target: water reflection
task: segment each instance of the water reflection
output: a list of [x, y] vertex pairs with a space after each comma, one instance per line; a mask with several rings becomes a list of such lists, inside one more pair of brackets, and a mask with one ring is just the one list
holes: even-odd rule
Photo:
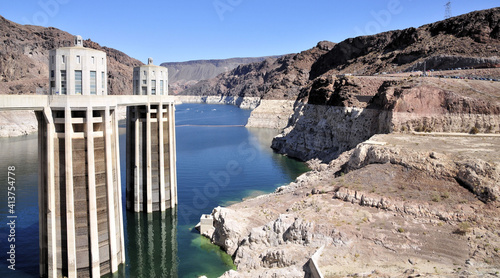
[[126, 227], [127, 236], [126, 245], [127, 256], [126, 261], [126, 266], [121, 268], [119, 272], [105, 277], [178, 277], [178, 259], [177, 254], [178, 250], [177, 239], [177, 212], [170, 210], [162, 212], [155, 212], [148, 214], [142, 213], [126, 212], [126, 216], [127, 220]]

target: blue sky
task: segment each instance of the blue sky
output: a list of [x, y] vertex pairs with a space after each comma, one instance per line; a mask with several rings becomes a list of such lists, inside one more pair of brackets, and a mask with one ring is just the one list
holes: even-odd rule
[[[318, 41], [325, 40], [339, 42], [347, 38], [390, 30], [414, 27], [444, 19], [446, 0], [365, 0], [361, 1], [308, 0], [193, 0], [189, 1], [175, 0], [154, 1], [150, 0], [135, 1], [55, 0], [30, 0], [12, 1], [0, 0], [0, 15], [12, 21], [23, 24], [30, 24], [55, 27], [75, 35], [79, 34], [85, 39], [89, 38], [102, 45], [118, 49], [146, 63], [148, 57], [154, 57], [154, 63], [182, 61], [201, 59], [215, 59], [237, 57], [252, 57], [293, 53], [312, 48]], [[499, 0], [454, 0], [452, 4], [452, 16], [479, 10], [500, 6]]]

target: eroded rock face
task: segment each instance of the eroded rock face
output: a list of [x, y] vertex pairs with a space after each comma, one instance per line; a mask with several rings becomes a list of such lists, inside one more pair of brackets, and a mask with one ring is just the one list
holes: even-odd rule
[[233, 256], [236, 251], [241, 240], [247, 233], [246, 220], [243, 218], [236, 212], [230, 209], [218, 207], [213, 210], [212, 214], [214, 218], [214, 226], [215, 230], [212, 236], [213, 243], [219, 246], [225, 250], [229, 255]]
[[[219, 209], [214, 210], [214, 214], [219, 214], [217, 225], [224, 236], [223, 244], [230, 247], [238, 272], [226, 273], [227, 277], [301, 277], [308, 276], [307, 260], [320, 248], [324, 252], [317, 259], [319, 267], [325, 276], [359, 276], [371, 274], [380, 277], [405, 277], [411, 273], [425, 277], [435, 275], [436, 268], [443, 277], [465, 275], [480, 276], [497, 269], [500, 261], [493, 246], [500, 241], [498, 207], [499, 162], [495, 153], [500, 147], [496, 137], [457, 136], [453, 137], [393, 134], [375, 136], [326, 165], [315, 162], [315, 170], [302, 175], [289, 185], [280, 187], [274, 193], [245, 201], [222, 210], [231, 212], [220, 214]], [[238, 227], [232, 218], [241, 219]]]
[[[458, 132], [467, 133], [474, 129], [482, 133], [493, 133], [500, 132], [500, 104], [493, 98], [489, 100], [476, 93], [470, 93], [467, 85], [457, 84], [461, 90], [449, 91], [444, 89], [439, 86], [446, 86], [446, 82], [437, 79], [389, 81], [374, 84], [371, 77], [356, 77], [349, 81], [343, 82], [346, 78], [330, 80], [315, 92], [313, 86], [309, 93], [309, 101], [318, 102], [320, 97], [325, 104], [315, 105], [308, 103], [297, 102], [292, 115], [285, 130], [273, 140], [272, 148], [279, 152], [305, 161], [316, 158], [328, 162], [335, 158], [341, 153], [353, 148], [373, 135], [394, 132]], [[355, 94], [366, 93], [350, 87], [361, 88], [364, 84], [374, 86], [378, 89], [369, 102], [362, 105], [354, 98]], [[491, 93], [495, 96], [495, 90], [484, 89], [486, 94]], [[357, 103], [358, 107], [349, 105]], [[345, 91], [342, 87], [348, 87]]]
[[390, 131], [386, 120], [380, 120], [388, 117], [388, 113], [374, 109], [367, 109], [348, 107], [341, 107], [303, 104], [299, 103], [295, 108], [295, 112], [289, 122], [288, 127], [284, 129], [283, 133], [274, 138], [273, 142], [271, 147], [278, 152], [306, 161], [315, 158], [326, 161], [330, 161], [341, 153], [355, 147], [358, 144], [366, 140], [376, 133], [386, 133]]
[[500, 196], [500, 165], [491, 163], [477, 159], [470, 159], [472, 160], [461, 161], [456, 163], [457, 169], [456, 179], [463, 183], [465, 187], [469, 188], [472, 191], [483, 201], [487, 202], [499, 200]]
[[248, 120], [247, 127], [259, 127], [277, 129], [283, 130], [287, 126], [289, 118], [293, 113], [294, 101], [284, 100], [261, 100], [259, 105], [252, 111], [250, 116]]
[[36, 117], [33, 111], [0, 111], [0, 137], [11, 137], [25, 135], [37, 132], [38, 128], [38, 125]]
[[[455, 161], [452, 159], [434, 152], [426, 153], [410, 151], [405, 149], [395, 148], [366, 144], [360, 144], [354, 150], [349, 160], [344, 166], [342, 171], [347, 172], [362, 168], [370, 164], [381, 164], [388, 163], [401, 165], [407, 168], [415, 169], [437, 177], [448, 177], [458, 180], [481, 200], [485, 202], [497, 201], [500, 197], [500, 164], [493, 162], [487, 162], [477, 158], [460, 161]], [[351, 198], [352, 194], [347, 194], [348, 197], [343, 196], [340, 192], [340, 198]], [[383, 203], [383, 200], [374, 203]], [[381, 204], [383, 207], [388, 205]], [[355, 195], [354, 199], [358, 199]]]
[[287, 268], [293, 266], [305, 264], [312, 252], [321, 246], [326, 244], [331, 245], [334, 241], [339, 242], [339, 236], [336, 231], [314, 223], [305, 221], [290, 214], [280, 214], [277, 219], [264, 225], [250, 229], [246, 237], [241, 237], [244, 233], [243, 225], [236, 228], [230, 220], [235, 215], [227, 212], [227, 209], [222, 209], [216, 208], [213, 213], [215, 217], [214, 222], [216, 229], [212, 241], [226, 249], [229, 254], [233, 254], [235, 264], [237, 264], [239, 269], [256, 270], [274, 268]]

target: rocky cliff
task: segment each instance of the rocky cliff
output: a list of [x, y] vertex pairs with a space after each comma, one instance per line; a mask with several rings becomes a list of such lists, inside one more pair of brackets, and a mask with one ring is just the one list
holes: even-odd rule
[[386, 72], [399, 72], [428, 69], [436, 70], [463, 67], [487, 67], [494, 68], [500, 66], [500, 7], [487, 10], [478, 11], [419, 27], [386, 32], [374, 35], [347, 39], [337, 44], [329, 42], [320, 42], [315, 48], [296, 54], [286, 55], [274, 61], [266, 60], [262, 62], [239, 66], [228, 73], [222, 74], [208, 81], [201, 82], [184, 93], [191, 95], [215, 95], [256, 96], [271, 99], [295, 99], [300, 90], [318, 77], [327, 78], [332, 75], [341, 74], [369, 75]]
[[250, 116], [246, 125], [248, 127], [254, 127], [269, 128], [281, 130], [285, 128], [288, 124], [290, 115], [293, 113], [294, 105], [295, 101], [285, 100], [272, 100], [262, 99], [256, 108], [252, 111]]
[[327, 164], [310, 163], [315, 170], [302, 175], [293, 183], [278, 188], [274, 193], [247, 200], [229, 207], [213, 209], [215, 231], [211, 240], [232, 255], [239, 271], [227, 273], [224, 277], [307, 277], [311, 271], [308, 261], [317, 250], [322, 249], [316, 264], [325, 277], [357, 277], [361, 276], [392, 277], [484, 277], [497, 271], [500, 266], [500, 255], [497, 248], [500, 243], [498, 209], [500, 173], [500, 162], [496, 154], [500, 149], [498, 136], [477, 137], [472, 135], [448, 136], [388, 134], [375, 136]]
[[[258, 63], [243, 65], [209, 80], [202, 81], [185, 91], [184, 94], [195, 95], [248, 96], [266, 99], [299, 100], [311, 104], [351, 107], [366, 107], [367, 96], [374, 96], [384, 79], [372, 80], [373, 84], [367, 84], [367, 80], [360, 85], [335, 83], [335, 75], [370, 75], [388, 73], [409, 72], [426, 69], [439, 70], [461, 68], [489, 68], [493, 70], [483, 72], [479, 70], [467, 73], [468, 75], [491, 78], [500, 75], [495, 69], [500, 66], [500, 26], [500, 7], [488, 10], [478, 11], [419, 27], [386, 32], [379, 34], [346, 39], [340, 43], [320, 42], [315, 48], [296, 54], [286, 55], [273, 61], [268, 60]], [[450, 72], [444, 74], [463, 76], [464, 72]], [[268, 118], [273, 122], [272, 126], [281, 120], [274, 118]]]
[[406, 79], [385, 77], [332, 77], [327, 79], [317, 78], [305, 91], [304, 98], [296, 103], [294, 112], [283, 132], [274, 139], [272, 146], [276, 151], [305, 161], [315, 158], [328, 162], [343, 152], [353, 148], [375, 134], [397, 132], [427, 132], [496, 133], [500, 132], [500, 82], [443, 79], [424, 77]]
[[280, 99], [295, 100], [302, 86], [306, 85], [309, 79], [309, 74], [312, 64], [322, 55], [326, 53], [332, 48], [334, 44], [330, 42], [321, 42], [315, 47], [297, 54], [284, 55], [277, 59], [269, 58], [259, 63], [253, 63], [239, 66], [231, 71], [219, 75], [212, 79], [202, 81], [186, 90], [181, 94], [192, 95], [212, 95], [248, 97], [257, 97], [265, 99]]
[[[485, 277], [498, 274], [500, 267], [499, 205], [500, 189], [500, 162], [497, 154], [500, 150], [500, 83], [484, 76], [500, 76], [498, 61], [500, 8], [476, 12], [422, 27], [351, 39], [332, 46], [311, 65], [307, 81], [292, 91], [297, 97], [286, 128], [273, 142], [273, 148], [281, 153], [307, 161], [313, 170], [303, 175], [289, 185], [280, 187], [272, 194], [262, 196], [225, 208], [214, 208], [215, 230], [210, 239], [233, 257], [239, 271], [226, 273], [224, 277], [309, 277], [314, 270], [310, 265], [316, 265], [326, 277]], [[397, 73], [406, 70], [421, 69], [430, 64], [434, 70], [457, 66], [481, 69], [445, 71], [429, 76], [419, 73]], [[273, 105], [268, 103], [261, 110], [255, 109], [255, 119], [266, 118]], [[232, 84], [241, 84], [253, 72], [246, 72], [238, 77], [232, 77]], [[308, 262], [318, 250], [322, 251], [314, 264]], [[357, 76], [352, 74], [380, 74], [372, 76]], [[260, 90], [252, 89], [251, 94], [259, 94]], [[246, 90], [237, 90], [239, 95], [244, 95]], [[483, 76], [478, 81], [470, 77]]]

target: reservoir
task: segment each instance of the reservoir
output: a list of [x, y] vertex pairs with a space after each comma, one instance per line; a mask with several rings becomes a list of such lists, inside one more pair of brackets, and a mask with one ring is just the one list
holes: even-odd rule
[[[277, 187], [291, 182], [299, 175], [307, 170], [306, 166], [302, 163], [274, 153], [269, 147], [273, 136], [277, 134], [276, 130], [244, 127], [251, 112], [227, 105], [183, 104], [176, 106], [177, 171], [178, 179], [178, 207], [175, 211], [157, 212], [150, 214], [128, 212], [123, 207], [125, 231], [126, 263], [120, 267], [119, 272], [106, 277], [198, 277], [202, 275], [209, 277], [217, 277], [234, 266], [230, 257], [196, 232], [193, 227], [199, 222], [201, 214], [210, 213], [215, 206], [226, 206], [245, 198], [271, 192]], [[37, 135], [31, 135], [14, 138], [0, 138], [0, 218], [2, 222], [0, 230], [0, 275], [7, 277], [38, 277], [39, 270], [38, 231], [38, 164]], [[7, 224], [9, 215], [7, 170], [9, 166], [15, 166], [16, 184], [15, 270], [8, 269], [8, 238], [11, 231]], [[122, 174], [122, 194], [125, 199], [125, 127], [123, 123], [120, 127], [120, 155]]]

